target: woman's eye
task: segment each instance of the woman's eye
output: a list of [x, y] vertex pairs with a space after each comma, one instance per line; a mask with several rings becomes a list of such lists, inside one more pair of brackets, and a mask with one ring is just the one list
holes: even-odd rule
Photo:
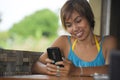
[[71, 24], [66, 24], [66, 27], [71, 27]]
[[79, 19], [75, 21], [77, 22], [75, 23], [80, 23], [81, 21], [81, 19]]

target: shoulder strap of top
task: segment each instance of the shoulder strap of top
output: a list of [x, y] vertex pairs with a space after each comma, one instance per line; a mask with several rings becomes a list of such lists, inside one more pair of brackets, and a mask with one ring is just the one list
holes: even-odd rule
[[77, 40], [76, 38], [75, 41], [74, 41], [72, 46], [72, 50], [74, 50]]
[[[97, 47], [98, 53], [100, 49], [100, 46], [98, 41], [96, 37], [97, 36], [94, 36], [96, 45]], [[77, 40], [77, 39], [73, 42], [72, 49], [73, 50], [74, 50]], [[71, 46], [70, 36], [68, 36], [68, 39]], [[102, 37], [102, 41], [103, 43], [103, 39]]]
[[70, 36], [68, 36], [68, 41], [70, 45], [70, 48], [72, 45], [72, 49], [73, 51], [76, 44], [77, 40], [77, 39], [73, 42], [73, 46], [71, 43]]
[[98, 52], [99, 52], [100, 48], [99, 42], [98, 41], [96, 37], [97, 36], [94, 36], [96, 45], [97, 47]]
[[68, 41], [71, 47], [71, 43], [70, 36], [68, 36]]

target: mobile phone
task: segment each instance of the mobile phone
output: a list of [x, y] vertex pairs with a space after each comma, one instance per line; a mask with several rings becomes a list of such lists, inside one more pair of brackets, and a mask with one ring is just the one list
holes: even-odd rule
[[[59, 61], [63, 61], [61, 52], [59, 48], [57, 47], [49, 47], [48, 49], [47, 47], [48, 58], [51, 58], [49, 59], [54, 60], [54, 63], [52, 64], [54, 64]], [[59, 65], [57, 66], [63, 67], [63, 65]]]

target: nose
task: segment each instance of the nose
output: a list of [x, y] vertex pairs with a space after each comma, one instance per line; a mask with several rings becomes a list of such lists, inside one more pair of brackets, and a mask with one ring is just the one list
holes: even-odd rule
[[78, 30], [78, 26], [75, 24], [73, 24], [72, 27], [73, 27], [73, 31], [77, 31]]

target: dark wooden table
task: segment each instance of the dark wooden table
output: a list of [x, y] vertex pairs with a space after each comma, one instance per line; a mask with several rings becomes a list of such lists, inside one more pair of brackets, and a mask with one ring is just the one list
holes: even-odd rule
[[0, 80], [95, 80], [91, 77], [85, 77], [75, 76], [61, 77], [54, 76], [44, 75], [20, 75], [18, 76], [12, 76], [0, 77]]

